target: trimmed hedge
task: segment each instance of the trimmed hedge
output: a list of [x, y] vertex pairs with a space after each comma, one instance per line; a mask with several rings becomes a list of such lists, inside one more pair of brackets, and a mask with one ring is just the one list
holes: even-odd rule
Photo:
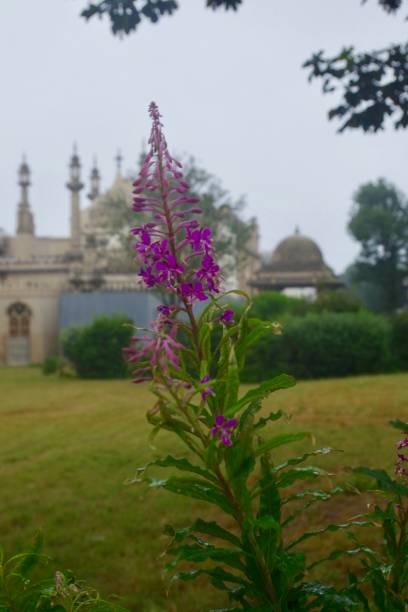
[[110, 317], [104, 316], [97, 316], [90, 325], [70, 328], [64, 331], [61, 338], [62, 347], [64, 355], [73, 365], [80, 378], [100, 379], [117, 378], [123, 378], [129, 375], [129, 368], [123, 356], [123, 349], [129, 345], [130, 339], [133, 334], [133, 323], [128, 317], [121, 315], [114, 315]]
[[283, 321], [283, 332], [281, 336], [264, 335], [251, 349], [244, 372], [244, 379], [248, 382], [266, 379], [280, 372], [286, 372], [298, 378], [316, 378], [335, 377], [389, 371], [392, 366], [391, 348], [392, 334], [390, 323], [384, 318], [364, 312], [356, 313], [325, 313], [319, 314], [309, 314], [304, 317], [291, 317]]

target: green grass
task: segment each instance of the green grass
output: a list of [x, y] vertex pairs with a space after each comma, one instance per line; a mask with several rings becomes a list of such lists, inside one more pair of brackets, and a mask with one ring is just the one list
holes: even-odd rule
[[[163, 558], [159, 557], [167, 541], [162, 535], [163, 526], [168, 522], [182, 526], [189, 523], [193, 514], [206, 515], [208, 508], [162, 491], [148, 491], [140, 485], [125, 486], [124, 481], [135, 474], [135, 469], [158, 452], [177, 451], [177, 446], [168, 435], [162, 434], [155, 440], [156, 451], [148, 445], [149, 426], [145, 419], [145, 412], [153, 400], [144, 385], [134, 386], [129, 381], [82, 381], [43, 376], [38, 369], [0, 369], [0, 544], [10, 553], [24, 548], [38, 529], [43, 529], [47, 552], [54, 558], [53, 567], [73, 569], [78, 576], [88, 581], [105, 595], [117, 594], [131, 611], [152, 612], [159, 610], [197, 612], [225, 604], [205, 581], [194, 584], [173, 585], [168, 595], [168, 581], [162, 570]], [[296, 388], [277, 393], [264, 403], [267, 408], [283, 409], [293, 416], [291, 422], [271, 425], [276, 428], [314, 431], [315, 444], [344, 449], [342, 454], [326, 458], [325, 463], [344, 480], [350, 476], [341, 469], [346, 465], [367, 465], [392, 469], [395, 443], [399, 433], [387, 426], [388, 419], [397, 418], [408, 420], [408, 374], [300, 383]], [[346, 518], [364, 509], [363, 498], [354, 496], [350, 501], [324, 506], [320, 514], [328, 521]]]

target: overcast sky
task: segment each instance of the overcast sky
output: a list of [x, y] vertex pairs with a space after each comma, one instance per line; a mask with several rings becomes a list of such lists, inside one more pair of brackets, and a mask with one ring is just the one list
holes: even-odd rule
[[0, 137], [0, 226], [13, 233], [18, 195], [16, 171], [25, 151], [34, 176], [30, 196], [39, 235], [67, 235], [70, 203], [65, 184], [73, 141], [77, 142], [87, 180], [93, 154], [97, 155], [105, 189], [114, 180], [114, 157], [118, 146], [122, 149], [127, 169], [132, 166], [150, 129], [146, 108], [152, 98], [160, 105], [170, 149], [195, 155], [206, 169], [219, 177], [235, 198], [245, 194], [248, 204], [245, 214], [258, 216], [262, 250], [272, 250], [278, 241], [292, 233], [296, 225], [319, 243], [329, 264], [338, 272], [351, 262], [358, 249], [345, 230], [353, 193], [360, 184], [383, 176], [408, 193], [408, 132], [395, 132], [391, 126], [381, 135], [337, 134], [335, 123], [326, 121], [327, 110], [335, 100], [321, 95], [318, 82], [310, 86], [301, 64], [313, 51], [323, 48], [333, 54], [345, 43], [367, 50], [407, 39], [408, 26], [402, 17], [388, 17], [373, 0], [362, 6], [359, 0], [246, 0], [238, 13], [204, 10], [205, 0], [179, 0], [180, 11], [156, 25], [145, 23], [136, 33], [121, 41], [111, 35], [107, 21], [86, 22], [78, 17], [87, 0], [23, 0], [1, 3], [0, 20], [1, 90]]

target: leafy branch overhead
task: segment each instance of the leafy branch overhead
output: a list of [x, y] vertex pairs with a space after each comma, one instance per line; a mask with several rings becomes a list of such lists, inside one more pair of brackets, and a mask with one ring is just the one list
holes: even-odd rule
[[[111, 23], [112, 32], [119, 35], [128, 34], [137, 29], [142, 20], [146, 19], [153, 23], [159, 22], [160, 17], [167, 15], [172, 15], [179, 7], [177, 0], [101, 0], [98, 2], [90, 2], [88, 7], [81, 12], [81, 16], [88, 20], [96, 16], [102, 17], [107, 16]], [[242, 2], [242, 0], [206, 0], [207, 7], [214, 9], [223, 8], [236, 10]]]
[[[369, 52], [358, 52], [352, 47], [344, 47], [337, 55], [327, 56], [324, 51], [315, 52], [302, 66], [310, 70], [309, 80], [321, 79], [323, 93], [332, 93], [336, 91], [341, 93], [341, 101], [328, 112], [329, 119], [336, 119], [340, 121], [340, 132], [349, 129], [359, 129], [365, 132], [376, 132], [384, 128], [387, 119], [393, 116], [395, 128], [406, 128], [408, 124], [408, 44], [403, 43], [392, 45], [386, 48]], [[107, 16], [110, 22], [113, 34], [121, 36], [127, 35], [136, 30], [143, 19], [155, 23], [162, 17], [172, 15], [179, 7], [179, 2], [175, 0], [99, 0], [88, 5], [80, 15], [88, 20], [96, 16], [101, 18]], [[237, 10], [243, 4], [243, 0], [203, 0], [208, 8], [216, 10], [220, 8]], [[377, 0], [378, 4], [387, 14], [397, 14], [402, 8], [405, 0]], [[369, 0], [362, 0], [361, 4], [367, 4]]]
[[329, 119], [337, 119], [341, 121], [340, 132], [350, 128], [361, 129], [365, 132], [376, 132], [384, 127], [387, 118], [395, 115], [394, 128], [406, 128], [408, 124], [408, 43], [369, 53], [356, 53], [353, 47], [345, 48], [335, 57], [326, 57], [323, 51], [316, 52], [303, 66], [310, 69], [309, 80], [322, 79], [322, 93], [331, 93], [340, 89], [342, 93], [342, 101], [328, 112]]
[[[341, 103], [329, 110], [328, 119], [338, 119], [341, 123], [339, 130], [341, 133], [347, 129], [360, 129], [366, 132], [376, 132], [384, 128], [387, 118], [394, 116], [394, 128], [406, 128], [408, 124], [408, 44], [392, 44], [387, 48], [367, 52], [356, 52], [353, 47], [345, 47], [336, 55], [328, 58], [323, 51], [316, 52], [302, 66], [310, 70], [309, 80], [321, 79], [323, 93], [332, 93], [340, 90], [342, 95]], [[388, 14], [395, 14], [402, 7], [404, 0], [379, 0], [379, 4]], [[368, 1], [363, 0], [364, 5]]]

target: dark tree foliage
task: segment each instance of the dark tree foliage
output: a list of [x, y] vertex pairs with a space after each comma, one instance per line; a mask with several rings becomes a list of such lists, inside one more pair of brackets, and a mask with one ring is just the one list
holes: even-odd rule
[[[107, 16], [110, 21], [113, 34], [122, 35], [126, 35], [137, 29], [142, 20], [146, 19], [153, 23], [157, 22], [161, 16], [170, 15], [179, 8], [177, 0], [100, 0], [97, 2], [90, 2], [88, 7], [82, 11], [81, 16], [88, 20], [96, 16], [102, 17]], [[237, 10], [243, 0], [206, 0], [207, 7], [211, 8], [215, 10], [221, 8]]]
[[342, 101], [328, 112], [329, 119], [337, 118], [341, 121], [340, 132], [350, 128], [361, 129], [366, 132], [376, 132], [384, 127], [386, 119], [392, 115], [396, 116], [394, 124], [396, 128], [406, 128], [408, 123], [408, 45], [395, 45], [389, 48], [371, 53], [356, 53], [352, 47], [343, 49], [339, 55], [329, 58], [324, 56], [323, 50], [315, 54], [303, 66], [310, 69], [309, 81], [318, 78], [322, 79], [322, 89], [324, 93], [330, 93], [335, 91], [340, 87], [342, 91]]
[[[346, 47], [338, 54], [332, 57], [327, 56], [320, 50], [304, 63], [304, 68], [310, 69], [309, 80], [321, 79], [323, 93], [341, 92], [342, 98], [339, 104], [328, 112], [329, 119], [337, 119], [342, 123], [338, 131], [342, 132], [347, 129], [360, 129], [366, 132], [376, 132], [384, 128], [387, 119], [393, 115], [395, 128], [406, 128], [408, 124], [408, 44], [396, 44], [384, 49], [367, 52], [356, 52], [353, 47]], [[396, 13], [402, 6], [404, 0], [377, 0], [387, 13]]]
[[353, 275], [355, 280], [368, 283], [376, 287], [381, 292], [381, 309], [390, 312], [401, 306], [404, 298], [403, 282], [407, 274], [408, 254], [408, 203], [405, 197], [392, 185], [381, 179], [377, 182], [364, 185], [358, 190], [354, 197], [354, 202], [348, 228], [353, 237], [360, 243], [361, 249], [358, 259], [353, 268]]

